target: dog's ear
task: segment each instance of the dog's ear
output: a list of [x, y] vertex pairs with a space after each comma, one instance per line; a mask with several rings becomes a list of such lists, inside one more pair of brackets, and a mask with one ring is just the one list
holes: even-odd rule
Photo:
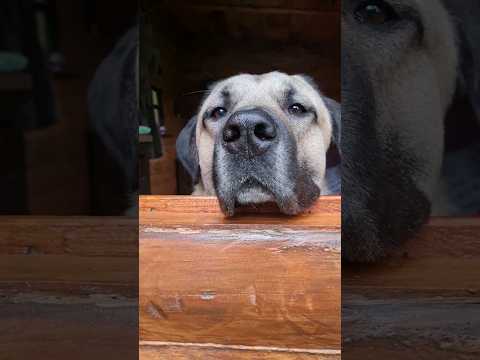
[[200, 178], [200, 172], [198, 152], [196, 144], [196, 133], [197, 117], [195, 116], [190, 119], [186, 125], [182, 130], [179, 135], [176, 142], [176, 148], [177, 158], [181, 164], [191, 177], [193, 185], [197, 184]]
[[340, 144], [341, 140], [341, 104], [336, 101], [328, 97], [322, 96], [324, 102], [330, 114], [332, 122], [332, 134], [333, 140], [339, 149], [341, 148]]
[[479, 20], [480, 12], [480, 3], [478, 0], [470, 1], [454, 2], [452, 11], [456, 19], [457, 39], [459, 50], [460, 59], [459, 74], [459, 90], [461, 95], [465, 95], [469, 101], [476, 116], [477, 123], [480, 124], [480, 24]]

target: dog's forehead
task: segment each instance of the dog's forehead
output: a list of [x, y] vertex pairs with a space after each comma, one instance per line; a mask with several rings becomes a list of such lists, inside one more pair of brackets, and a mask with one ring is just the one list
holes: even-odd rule
[[222, 96], [227, 95], [234, 99], [238, 100], [246, 96], [253, 96], [264, 95], [276, 96], [280, 95], [292, 88], [297, 88], [300, 86], [299, 81], [292, 76], [278, 72], [273, 72], [259, 75], [247, 74], [242, 74], [231, 77], [216, 84], [212, 92], [212, 96]]

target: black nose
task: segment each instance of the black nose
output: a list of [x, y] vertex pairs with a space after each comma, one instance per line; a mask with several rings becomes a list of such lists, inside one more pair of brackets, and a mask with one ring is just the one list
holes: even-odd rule
[[230, 153], [240, 154], [249, 158], [263, 154], [270, 148], [277, 136], [277, 130], [273, 119], [267, 112], [257, 109], [246, 110], [235, 112], [227, 121], [223, 129], [223, 144]]

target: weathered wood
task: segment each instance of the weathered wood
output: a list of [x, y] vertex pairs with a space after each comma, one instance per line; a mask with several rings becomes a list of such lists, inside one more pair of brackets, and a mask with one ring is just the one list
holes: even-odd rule
[[235, 345], [291, 347], [313, 349], [340, 350], [340, 198], [323, 198], [306, 214], [296, 217], [282, 217], [271, 208], [257, 214], [243, 213], [229, 220], [221, 213], [216, 199], [197, 197], [140, 197], [140, 340], [227, 344]]
[[115, 359], [138, 359], [138, 304], [137, 300], [138, 264], [138, 219], [104, 217], [39, 217], [31, 216], [15, 217], [0, 217], [0, 359], [29, 359], [34, 358], [67, 359], [106, 359], [115, 354]]
[[48, 291], [71, 293], [114, 293], [135, 296], [138, 278], [138, 223], [136, 219], [119, 218], [71, 217], [0, 217], [0, 286], [3, 291], [15, 292]]
[[342, 266], [342, 356], [346, 359], [362, 358], [369, 359], [385, 358], [392, 359], [419, 358], [452, 359], [472, 359], [480, 357], [480, 274], [479, 270], [480, 258], [480, 218], [435, 218], [430, 221], [418, 236], [407, 243], [396, 255], [378, 265]]
[[459, 295], [475, 291], [480, 291], [480, 273], [475, 270], [480, 261], [480, 218], [435, 218], [430, 221], [416, 238], [409, 241], [399, 250], [397, 254], [381, 264], [357, 266], [348, 266], [343, 269], [342, 285], [351, 289], [354, 288], [360, 291], [374, 289], [377, 293], [395, 290], [401, 292], [413, 291], [417, 290], [422, 291], [455, 292]]
[[72, 360], [95, 359], [106, 359], [131, 360], [138, 359], [138, 330], [136, 301], [129, 299], [110, 299], [100, 296], [94, 296], [90, 299], [61, 297], [48, 300], [46, 296], [37, 294], [28, 298], [24, 295], [10, 298], [0, 297], [0, 346], [2, 359], [68, 359]]
[[216, 344], [169, 343], [167, 342], [140, 342], [140, 359], [145, 360], [176, 359], [181, 360], [200, 359], [204, 360], [229, 359], [236, 359], [240, 360], [244, 359], [253, 360], [340, 360], [340, 351], [332, 350], [316, 350], [289, 348], [283, 348], [244, 346], [232, 346]]
[[231, 218], [226, 218], [220, 209], [217, 199], [213, 197], [171, 196], [142, 196], [139, 204], [140, 210], [139, 214], [141, 226], [187, 225], [192, 226], [198, 225], [209, 226], [245, 225], [248, 227], [252, 224], [269, 228], [276, 225], [292, 227], [303, 226], [320, 229], [331, 228], [340, 230], [340, 216], [341, 206], [340, 197], [334, 196], [325, 196], [304, 213], [293, 217], [280, 214], [274, 205], [257, 208], [238, 209], [239, 214]]

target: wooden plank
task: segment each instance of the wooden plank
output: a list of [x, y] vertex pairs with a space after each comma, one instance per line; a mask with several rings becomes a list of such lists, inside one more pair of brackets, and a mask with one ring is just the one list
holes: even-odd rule
[[360, 290], [377, 289], [374, 291], [411, 291], [415, 290], [424, 291], [455, 291], [458, 295], [465, 294], [474, 290], [480, 291], [480, 276], [477, 271], [473, 271], [480, 262], [480, 218], [435, 218], [430, 221], [416, 238], [408, 242], [393, 256], [388, 261], [374, 265], [358, 265], [345, 267], [342, 280], [343, 286]]
[[231, 346], [216, 344], [195, 344], [159, 342], [140, 342], [140, 359], [145, 360], [174, 359], [182, 360], [201, 359], [211, 360], [222, 359], [230, 359], [267, 360], [340, 360], [340, 351], [333, 350], [329, 351], [319, 351], [304, 349], [242, 346]]
[[244, 213], [227, 220], [220, 211], [216, 199], [200, 197], [148, 197], [140, 197], [140, 340], [204, 343], [217, 343], [230, 345], [271, 346], [329, 350], [340, 350], [340, 198], [323, 197], [308, 213], [298, 217], [282, 217], [271, 208], [256, 214]]
[[342, 328], [343, 344], [342, 353], [345, 359], [363, 358], [368, 359], [378, 358], [399, 359], [411, 358], [460, 359], [472, 359], [480, 357], [480, 284], [480, 273], [477, 268], [480, 263], [480, 218], [435, 218], [430, 221], [416, 238], [410, 241], [392, 257], [380, 264], [357, 266], [342, 266]]
[[16, 217], [0, 217], [0, 261], [3, 265], [0, 269], [0, 284], [2, 291], [11, 292], [51, 291], [62, 293], [87, 293], [97, 292], [122, 294], [128, 296], [136, 296], [138, 276], [138, 223], [136, 219], [119, 218], [71, 217], [36, 217], [32, 216]]
[[340, 197], [334, 196], [324, 196], [306, 212], [293, 217], [280, 214], [274, 206], [264, 206], [258, 209], [253, 208], [239, 209], [239, 214], [231, 218], [226, 218], [221, 211], [217, 199], [213, 197], [171, 196], [140, 196], [139, 213], [141, 226], [190, 225], [214, 226], [243, 225], [248, 226], [252, 224], [269, 228], [276, 225], [281, 226], [288, 225], [288, 227], [303, 226], [318, 228], [340, 229], [340, 218], [341, 204]]
[[10, 297], [0, 296], [0, 346], [2, 359], [69, 359], [73, 360], [94, 359], [107, 359], [114, 358], [120, 360], [131, 360], [138, 359], [138, 330], [136, 301], [121, 298], [109, 300], [100, 296], [89, 299], [56, 298], [52, 299], [39, 295], [35, 297]]
[[106, 217], [64, 217], [9, 216], [0, 218], [0, 346], [2, 359], [32, 358], [105, 359], [115, 354], [115, 359], [138, 359], [138, 353], [138, 239], [138, 221], [134, 219]]
[[138, 253], [138, 222], [136, 218], [116, 217], [93, 217], [35, 216], [1, 216], [0, 221], [0, 255], [14, 254], [19, 255], [26, 255], [30, 254], [92, 256], [117, 257], [121, 256], [135, 258]]

